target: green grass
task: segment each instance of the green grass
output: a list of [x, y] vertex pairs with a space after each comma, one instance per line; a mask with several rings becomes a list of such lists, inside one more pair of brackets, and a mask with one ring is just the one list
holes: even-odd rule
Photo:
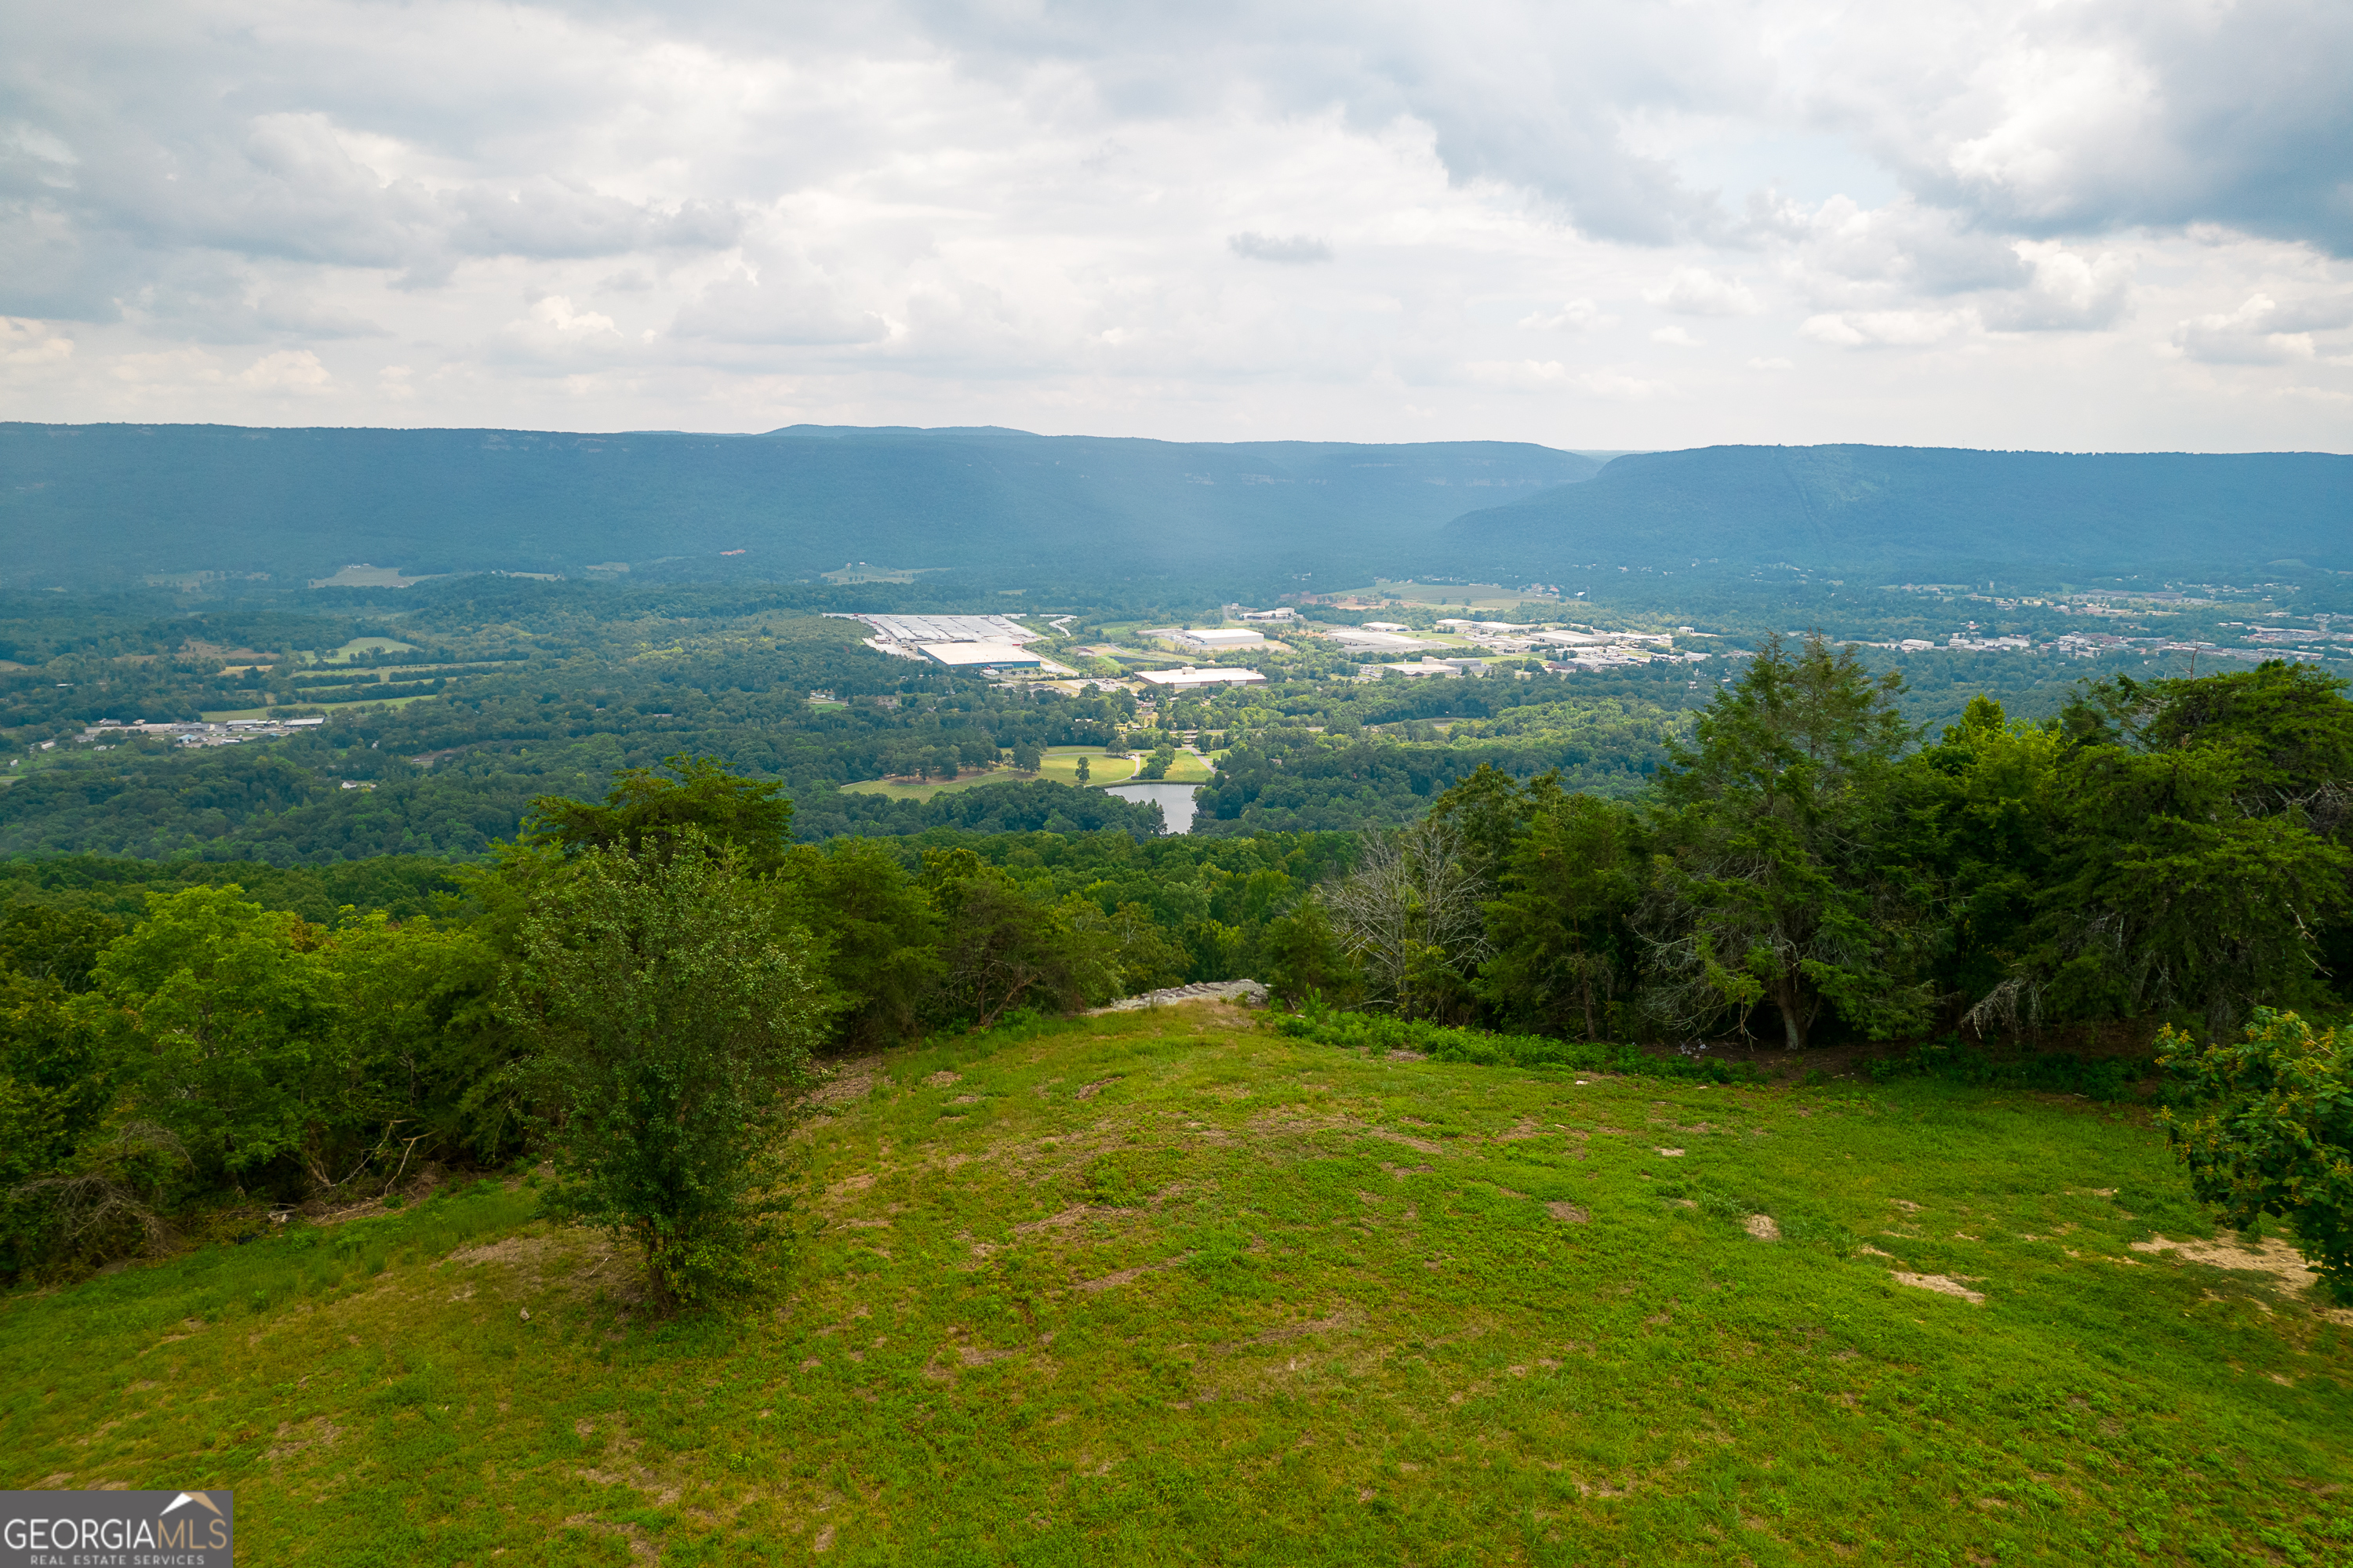
[[1331, 591], [1331, 598], [1388, 599], [1432, 607], [1451, 607], [1465, 613], [1476, 610], [1507, 610], [1523, 602], [1556, 602], [1552, 596], [1523, 592], [1496, 584], [1446, 584], [1426, 585], [1416, 582], [1377, 579], [1369, 587]]
[[[1077, 758], [1088, 758], [1091, 787], [1134, 780], [1141, 768], [1145, 754], [1119, 758], [1109, 758], [1100, 747], [1059, 747], [1045, 753], [1040, 769], [1031, 773], [1005, 767], [976, 773], [962, 773], [954, 780], [919, 784], [888, 780], [871, 780], [841, 787], [842, 792], [882, 796], [890, 799], [924, 800], [936, 795], [989, 784], [1044, 779], [1068, 784], [1077, 783]], [[1201, 782], [1212, 778], [1213, 768], [1194, 755], [1179, 751], [1166, 778], [1169, 782]]]
[[941, 793], [960, 791], [987, 784], [1024, 781], [1039, 778], [1038, 774], [1003, 767], [981, 772], [964, 772], [953, 780], [920, 784], [903, 783], [889, 780], [875, 780], [842, 786], [841, 793], [877, 795], [896, 800], [926, 800]]
[[[931, 1563], [2346, 1563], [2353, 1553], [2347, 1329], [2256, 1276], [2131, 1250], [2135, 1241], [2206, 1234], [2159, 1139], [2137, 1110], [1926, 1081], [1785, 1092], [1392, 1058], [1258, 1032], [1229, 1012], [1188, 1007], [965, 1039], [852, 1066], [828, 1118], [809, 1128], [810, 1230], [771, 1308], [739, 1320], [649, 1326], [629, 1309], [631, 1266], [596, 1236], [528, 1217], [529, 1191], [495, 1188], [346, 1226], [196, 1254], [62, 1290], [0, 1299], [0, 1446], [6, 1486], [235, 1487], [247, 1563], [629, 1563], [633, 1547], [672, 1565], [806, 1561]], [[1963, 1278], [1983, 1305], [1897, 1283], [1894, 1271]]]
[[238, 710], [221, 710], [200, 712], [199, 718], [207, 723], [222, 723], [235, 719], [267, 719], [279, 710], [298, 716], [322, 712], [327, 708], [364, 705], [396, 708], [417, 703], [439, 700], [441, 694], [420, 694], [391, 698], [339, 695], [327, 699], [307, 697], [292, 702]]
[[1126, 781], [1132, 779], [1142, 764], [1139, 757], [1110, 758], [1101, 747], [1053, 747], [1045, 753], [1039, 776], [1063, 783], [1075, 783], [1077, 762], [1082, 757], [1088, 760], [1090, 770], [1089, 783], [1095, 785]]
[[416, 645], [383, 637], [364, 637], [353, 639], [318, 658], [316, 663], [330, 665], [344, 663], [360, 655], [416, 651]]

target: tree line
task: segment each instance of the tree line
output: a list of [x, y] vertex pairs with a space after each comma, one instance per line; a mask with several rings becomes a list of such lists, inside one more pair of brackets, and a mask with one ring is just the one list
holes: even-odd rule
[[2024, 723], [1983, 696], [1926, 745], [1903, 717], [1901, 680], [1819, 640], [1770, 645], [1710, 705], [1641, 797], [1624, 801], [1485, 768], [1440, 793], [1410, 830], [1366, 838], [1356, 868], [1270, 932], [1283, 990], [1441, 1020], [1598, 1038], [1703, 1039], [1747, 1031], [1800, 1048], [1823, 1036], [1879, 1041], [1918, 1037], [1942, 1028], [2007, 1036], [2130, 1019], [2226, 1029], [2260, 1005], [2337, 1007], [2353, 955], [2348, 829], [2353, 822], [2353, 710], [2338, 680], [2309, 666], [2276, 662], [2220, 677], [2092, 683], [2055, 718]]

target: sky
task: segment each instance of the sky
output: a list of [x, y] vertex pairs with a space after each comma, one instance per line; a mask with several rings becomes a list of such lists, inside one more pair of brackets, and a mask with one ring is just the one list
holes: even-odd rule
[[114, 0], [13, 7], [0, 62], [0, 419], [755, 431], [795, 423], [968, 425], [1180, 440], [1519, 440], [1584, 450], [1839, 441], [2074, 450], [2353, 450], [2353, 14], [2346, 0], [1979, 0], [1972, 2], [1191, 0], [491, 4], [479, 0]]

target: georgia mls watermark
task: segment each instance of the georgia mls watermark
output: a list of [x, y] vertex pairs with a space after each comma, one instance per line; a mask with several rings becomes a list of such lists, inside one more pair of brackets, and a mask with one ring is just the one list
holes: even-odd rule
[[233, 1562], [233, 1497], [229, 1491], [55, 1490], [0, 1492], [0, 1568], [229, 1568]]

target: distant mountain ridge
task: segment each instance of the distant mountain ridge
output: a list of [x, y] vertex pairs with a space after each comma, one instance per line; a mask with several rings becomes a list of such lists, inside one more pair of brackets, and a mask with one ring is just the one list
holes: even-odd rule
[[495, 570], [575, 575], [595, 565], [701, 558], [771, 577], [797, 577], [864, 561], [885, 567], [1033, 571], [1056, 577], [1164, 574], [1267, 578], [1281, 574], [1411, 569], [1472, 496], [1546, 492], [1599, 472], [1596, 460], [1527, 443], [1198, 443], [1036, 435], [994, 428], [936, 429], [793, 427], [762, 435], [361, 429], [0, 423], [0, 587], [93, 586], [189, 572], [266, 573], [280, 585], [325, 577], [359, 561], [417, 575]]
[[1695, 562], [1749, 567], [1784, 562], [1820, 571], [1978, 577], [2018, 574], [2091, 576], [2195, 572], [2246, 573], [2286, 562], [2353, 571], [2353, 457], [2315, 453], [2183, 454], [2073, 454], [1834, 445], [1809, 447], [1724, 446], [1617, 457], [1590, 482], [1458, 516], [1446, 530], [1448, 561], [1461, 573], [1557, 577], [1581, 566], [1687, 568]]
[[360, 561], [417, 576], [501, 570], [577, 576], [596, 566], [790, 580], [858, 562], [975, 572], [1005, 585], [1173, 578], [1229, 592], [1431, 573], [1504, 583], [1562, 580], [1581, 567], [1739, 570], [1785, 562], [1810, 571], [1893, 580], [2253, 572], [2283, 560], [2353, 572], [2353, 458], [2312, 453], [2081, 455], [1925, 448], [1726, 446], [1595, 458], [1527, 443], [1200, 443], [1036, 435], [1010, 429], [797, 426], [756, 435], [0, 424], [0, 588], [100, 587], [186, 573], [267, 574], [273, 585], [300, 585]]

